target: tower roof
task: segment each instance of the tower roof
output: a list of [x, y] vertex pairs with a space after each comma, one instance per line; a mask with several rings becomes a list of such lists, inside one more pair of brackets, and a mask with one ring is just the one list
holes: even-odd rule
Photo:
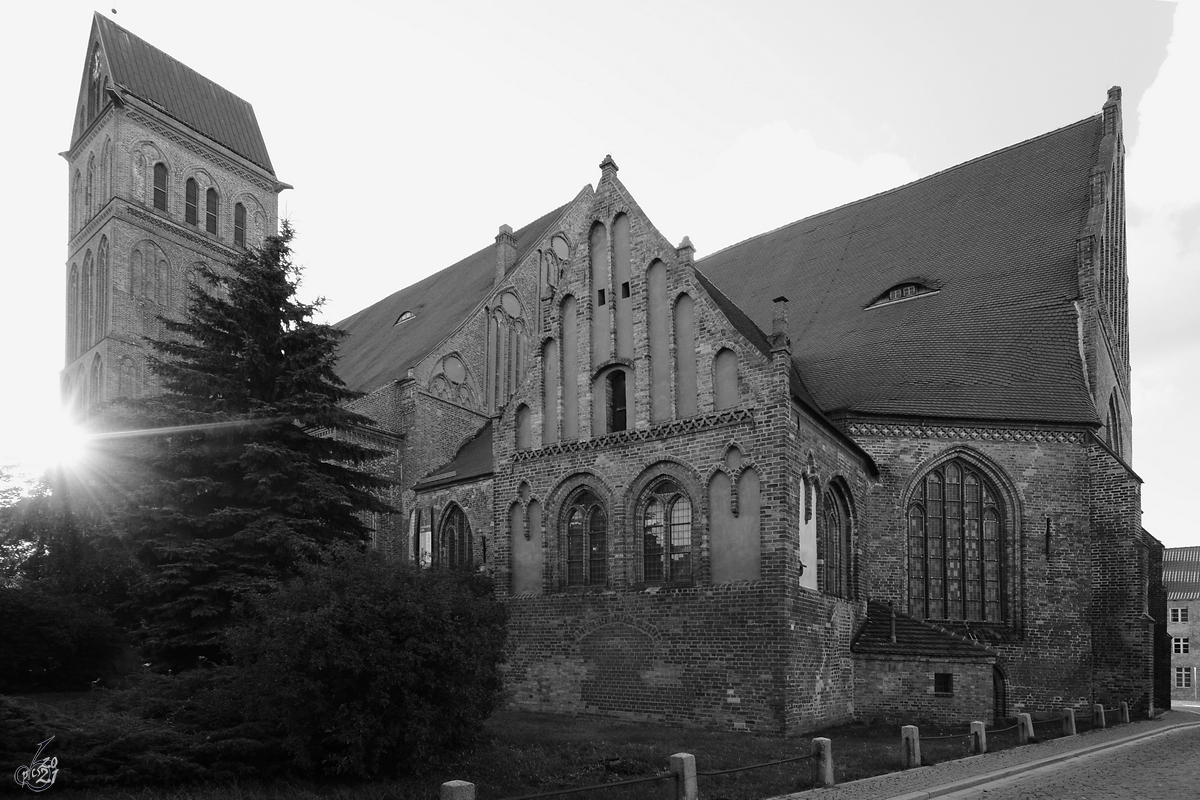
[[138, 98], [190, 128], [217, 142], [274, 175], [274, 171], [252, 105], [100, 14], [95, 13], [94, 24], [111, 76], [112, 87], [120, 93]]

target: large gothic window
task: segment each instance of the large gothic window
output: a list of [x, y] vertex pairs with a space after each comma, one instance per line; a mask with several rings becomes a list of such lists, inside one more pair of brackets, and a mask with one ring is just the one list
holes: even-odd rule
[[916, 616], [935, 619], [1001, 622], [1006, 620], [1008, 613], [1004, 571], [1006, 542], [998, 490], [988, 479], [961, 459], [954, 459], [932, 470], [923, 478], [908, 507], [909, 579], [910, 611]]
[[677, 484], [669, 480], [661, 480], [651, 491], [642, 516], [643, 550], [643, 579], [647, 583], [689, 582], [692, 578], [692, 503]]
[[818, 538], [818, 573], [819, 587], [824, 593], [840, 597], [850, 597], [850, 518], [848, 506], [840, 489], [832, 487], [823, 494], [820, 521], [820, 534]]
[[573, 496], [569, 504], [566, 516], [567, 584], [571, 586], [605, 586], [607, 579], [607, 519], [604, 507], [599, 498], [589, 490], [583, 489]]
[[470, 526], [464, 511], [455, 503], [448, 511], [443, 521], [439, 537], [441, 562], [444, 566], [455, 567], [469, 567], [472, 563], [472, 543]]

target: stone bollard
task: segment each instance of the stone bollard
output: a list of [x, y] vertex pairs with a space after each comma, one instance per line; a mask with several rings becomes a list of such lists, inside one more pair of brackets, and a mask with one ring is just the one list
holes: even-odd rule
[[694, 755], [686, 753], [676, 753], [669, 758], [670, 770], [675, 780], [675, 800], [697, 800], [698, 794], [698, 786], [696, 764]]
[[817, 787], [828, 787], [834, 785], [834, 778], [831, 747], [831, 739], [819, 737], [812, 740], [811, 753], [817, 757], [813, 761], [813, 784]]
[[1105, 712], [1104, 706], [1101, 704], [1094, 704], [1093, 709], [1093, 727], [1102, 729], [1106, 727]]
[[458, 780], [452, 780], [442, 784], [440, 792], [440, 800], [475, 800], [476, 792], [475, 784], [469, 782]]
[[1130, 723], [1130, 716], [1129, 705], [1127, 701], [1121, 701], [1119, 705], [1120, 709], [1120, 723]]
[[1018, 729], [1018, 743], [1022, 745], [1028, 744], [1030, 740], [1034, 738], [1034, 731], [1032, 721], [1031, 714], [1027, 713], [1017, 713]]
[[921, 766], [921, 756], [919, 730], [917, 726], [907, 725], [902, 727], [902, 769], [908, 769]]
[[984, 722], [980, 721], [974, 721], [970, 723], [970, 733], [972, 741], [972, 752], [975, 754], [982, 754], [987, 752], [986, 733], [986, 728]]
[[1071, 736], [1076, 734], [1075, 714], [1073, 708], [1066, 707], [1062, 709], [1063, 716], [1062, 719], [1062, 735], [1067, 736]]

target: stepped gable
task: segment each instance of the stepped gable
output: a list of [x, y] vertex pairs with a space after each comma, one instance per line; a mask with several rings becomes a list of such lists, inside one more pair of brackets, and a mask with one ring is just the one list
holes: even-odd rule
[[[354, 391], [369, 392], [391, 381], [404, 378], [410, 368], [461, 325], [495, 287], [495, 245], [489, 245], [464, 259], [369, 306], [335, 325], [348, 334], [340, 346], [336, 373]], [[570, 204], [564, 204], [515, 232], [517, 263], [539, 242]], [[413, 315], [410, 322], [397, 322], [405, 313]]]
[[100, 14], [96, 12], [94, 19], [104, 56], [112, 77], [112, 90], [138, 98], [205, 136], [221, 144], [274, 175], [274, 171], [252, 105]]
[[998, 655], [995, 650], [937, 625], [918, 620], [898, 611], [895, 612], [896, 642], [891, 642], [891, 622], [892, 608], [883, 602], [872, 600], [867, 603], [867, 616], [851, 644], [852, 652], [861, 654], [950, 659], [993, 659]]
[[472, 481], [493, 475], [493, 430], [492, 419], [488, 421], [472, 438], [462, 445], [450, 461], [434, 470], [414, 486], [415, 491], [424, 491]]
[[[1078, 291], [1076, 240], [1083, 233], [1090, 202], [1089, 180], [1102, 138], [1101, 114], [900, 187], [796, 222], [745, 241], [700, 260], [696, 266], [762, 329], [769, 329], [774, 296], [789, 297], [789, 330], [800, 374], [822, 411], [831, 415], [859, 413], [1098, 424], [1081, 361], [1074, 304]], [[876, 303], [901, 284], [920, 284], [928, 293], [892, 302]]]

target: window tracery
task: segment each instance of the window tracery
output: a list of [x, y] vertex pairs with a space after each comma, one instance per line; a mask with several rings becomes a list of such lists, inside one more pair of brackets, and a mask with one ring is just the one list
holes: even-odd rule
[[566, 585], [571, 586], [604, 586], [607, 582], [607, 515], [603, 503], [590, 489], [585, 488], [576, 492], [569, 501], [565, 516], [566, 548]]
[[674, 480], [664, 479], [655, 484], [649, 493], [642, 514], [643, 578], [646, 583], [679, 583], [690, 582], [692, 578], [692, 502]]

